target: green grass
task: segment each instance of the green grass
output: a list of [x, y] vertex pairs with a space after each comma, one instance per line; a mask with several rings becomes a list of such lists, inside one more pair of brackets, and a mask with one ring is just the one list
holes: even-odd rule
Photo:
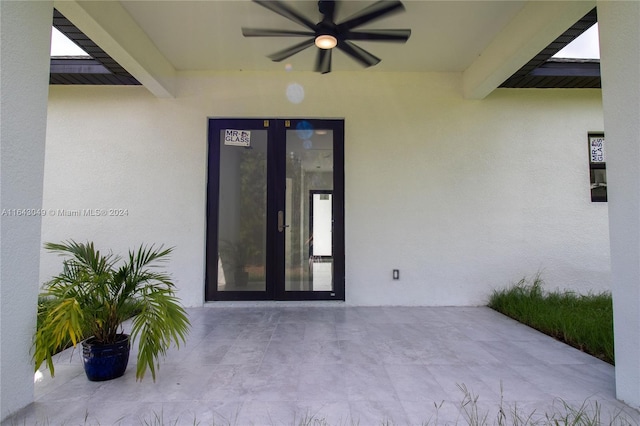
[[491, 308], [585, 352], [597, 357], [609, 363], [614, 364], [613, 309], [611, 294], [606, 292], [602, 293], [582, 295], [570, 291], [560, 292], [548, 292], [543, 289], [543, 281], [538, 274], [531, 282], [524, 278], [514, 285], [506, 289], [494, 291], [488, 304]]

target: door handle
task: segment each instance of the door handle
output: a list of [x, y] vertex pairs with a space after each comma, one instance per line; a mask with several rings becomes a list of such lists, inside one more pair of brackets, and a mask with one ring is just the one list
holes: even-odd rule
[[277, 215], [278, 219], [278, 232], [283, 232], [285, 228], [289, 227], [289, 225], [285, 225], [284, 222], [284, 212], [281, 210], [279, 210]]

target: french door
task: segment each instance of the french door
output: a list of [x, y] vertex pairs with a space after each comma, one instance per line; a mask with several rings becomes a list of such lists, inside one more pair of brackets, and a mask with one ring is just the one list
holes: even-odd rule
[[209, 145], [207, 203], [206, 300], [344, 300], [344, 121], [311, 119], [209, 119], [208, 140]]

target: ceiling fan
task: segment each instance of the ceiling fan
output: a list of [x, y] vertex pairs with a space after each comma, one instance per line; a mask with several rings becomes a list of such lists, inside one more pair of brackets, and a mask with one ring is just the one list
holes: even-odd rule
[[252, 0], [256, 3], [308, 29], [304, 30], [286, 30], [259, 28], [242, 28], [242, 32], [245, 37], [310, 37], [305, 40], [268, 56], [272, 61], [279, 62], [314, 45], [318, 48], [315, 66], [315, 71], [325, 74], [331, 72], [331, 56], [333, 48], [337, 48], [366, 67], [374, 66], [382, 60], [353, 43], [352, 40], [394, 42], [404, 43], [410, 38], [411, 29], [373, 29], [358, 31], [353, 30], [358, 27], [398, 12], [404, 11], [404, 5], [399, 0], [381, 0], [363, 9], [339, 23], [335, 23], [336, 10], [338, 5], [336, 0], [318, 0], [318, 5], [322, 20], [315, 24], [286, 3], [276, 0]]

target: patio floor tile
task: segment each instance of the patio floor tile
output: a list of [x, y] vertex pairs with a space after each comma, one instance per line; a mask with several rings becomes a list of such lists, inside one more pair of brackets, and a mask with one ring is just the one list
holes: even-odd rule
[[640, 425], [640, 413], [615, 399], [615, 368], [484, 307], [350, 307], [343, 304], [295, 305], [263, 303], [252, 306], [217, 305], [188, 309], [193, 326], [187, 344], [171, 349], [158, 370], [156, 383], [147, 375], [143, 381], [135, 381], [135, 347], [125, 376], [108, 382], [89, 382], [84, 375], [79, 352], [66, 351], [56, 357], [56, 378], [50, 378], [46, 369], [35, 385], [35, 402], [5, 421], [1, 425], [240, 425], [294, 426], [445, 425], [467, 424], [470, 414], [486, 418], [486, 425], [497, 424], [500, 410], [507, 416], [505, 425], [514, 422], [513, 415], [540, 419], [572, 409], [600, 410], [604, 425], [616, 416]]

